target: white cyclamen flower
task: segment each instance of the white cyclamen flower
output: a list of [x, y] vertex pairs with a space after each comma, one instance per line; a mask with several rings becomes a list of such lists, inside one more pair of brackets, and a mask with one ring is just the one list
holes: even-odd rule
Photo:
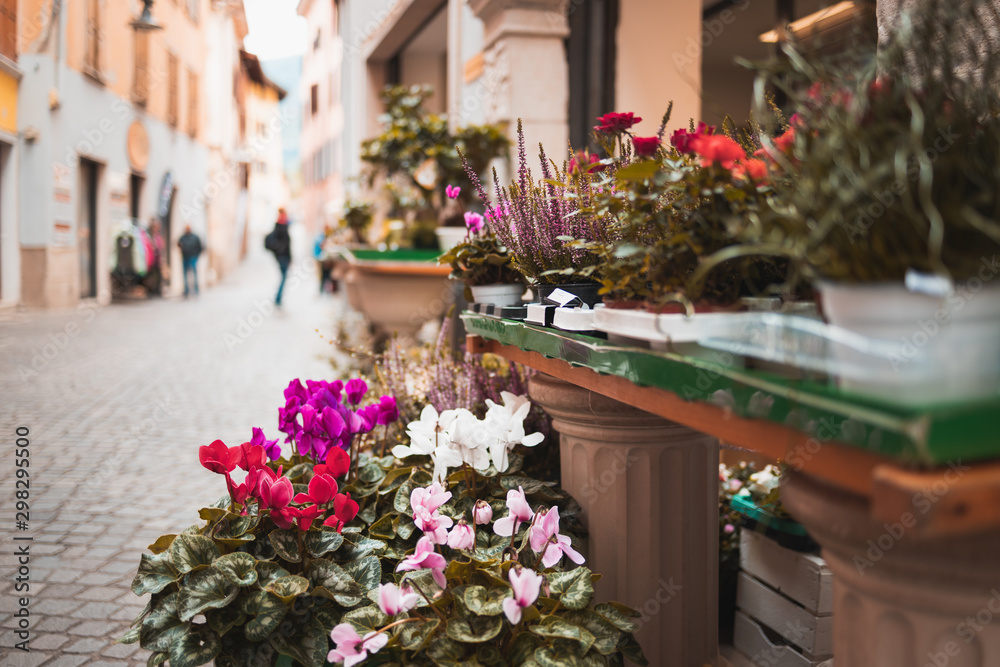
[[493, 464], [500, 473], [506, 471], [509, 465], [508, 455], [514, 445], [519, 444], [529, 447], [539, 444], [544, 438], [542, 433], [525, 434], [524, 423], [531, 406], [530, 402], [525, 396], [518, 396], [508, 392], [501, 392], [503, 405], [497, 404], [487, 398], [488, 411], [484, 420], [492, 425], [493, 438], [490, 444], [490, 453]]

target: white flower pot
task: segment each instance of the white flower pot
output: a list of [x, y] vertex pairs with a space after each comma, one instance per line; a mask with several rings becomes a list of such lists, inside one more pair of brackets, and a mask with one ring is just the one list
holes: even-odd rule
[[447, 252], [460, 243], [465, 239], [468, 231], [466, 227], [439, 227], [435, 230], [437, 237], [440, 250], [442, 254]]
[[980, 281], [975, 281], [948, 296], [940, 297], [910, 291], [902, 284], [842, 285], [826, 283], [818, 285], [824, 314], [829, 323], [872, 339], [889, 342], [889, 352], [880, 358], [843, 346], [834, 346], [835, 361], [855, 369], [839, 379], [840, 388], [911, 405], [968, 400], [996, 395], [1000, 386], [1000, 285], [985, 285]]
[[470, 287], [475, 302], [503, 306], [518, 306], [521, 302], [521, 298], [525, 290], [524, 286], [520, 284], [493, 284], [495, 285], [473, 286]]

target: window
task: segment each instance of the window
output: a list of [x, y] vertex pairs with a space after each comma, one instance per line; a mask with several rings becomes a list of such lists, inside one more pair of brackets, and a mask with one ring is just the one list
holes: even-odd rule
[[168, 96], [167, 123], [173, 127], [177, 127], [179, 120], [179, 62], [176, 54], [168, 53]]
[[0, 55], [16, 61], [17, 57], [16, 43], [17, 37], [17, 0], [0, 0]]
[[311, 114], [315, 116], [318, 112], [319, 104], [319, 91], [318, 84], [313, 84], [311, 87], [310, 104]]
[[198, 76], [194, 71], [188, 69], [188, 134], [193, 138], [197, 136], [199, 122], [199, 94], [198, 85], [199, 81]]
[[135, 42], [135, 51], [134, 74], [132, 96], [133, 100], [137, 105], [145, 107], [148, 101], [148, 95], [150, 86], [149, 59], [149, 31], [137, 30], [134, 32]]
[[618, 0], [584, 0], [575, 3], [573, 11], [568, 14], [570, 35], [566, 42], [569, 70], [569, 131], [571, 144], [575, 147], [591, 145], [590, 134], [594, 118], [614, 110], [614, 90], [615, 36], [618, 20]]
[[99, 78], [100, 73], [101, 35], [101, 0], [87, 0], [87, 28], [85, 45], [84, 66], [86, 73]]

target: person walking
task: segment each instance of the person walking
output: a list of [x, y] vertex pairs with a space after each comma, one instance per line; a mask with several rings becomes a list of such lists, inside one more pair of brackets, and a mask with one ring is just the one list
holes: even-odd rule
[[281, 279], [275, 299], [275, 305], [282, 306], [282, 297], [288, 270], [291, 262], [290, 239], [288, 231], [289, 219], [284, 208], [279, 208], [277, 220], [274, 229], [268, 236], [266, 240], [266, 246], [274, 255], [278, 263], [281, 274]]
[[197, 265], [198, 259], [203, 249], [200, 238], [191, 231], [190, 225], [186, 225], [184, 233], [179, 239], [177, 244], [181, 251], [184, 276], [184, 296], [188, 297], [190, 292], [188, 278], [189, 271], [192, 275], [193, 279], [193, 290], [195, 295], [199, 294], [197, 274]]
[[150, 296], [162, 296], [162, 288], [164, 280], [164, 255], [165, 245], [159, 220], [154, 217], [150, 221], [148, 228], [148, 235], [151, 241], [153, 249], [153, 260], [148, 268], [147, 279], [147, 288]]
[[319, 270], [319, 289], [321, 295], [327, 292], [327, 284], [331, 285], [331, 291], [335, 293], [337, 290], [337, 282], [332, 276], [332, 272], [334, 265], [334, 261], [328, 250], [327, 245], [333, 233], [332, 225], [326, 224], [323, 231], [318, 234], [314, 246], [314, 257], [317, 263]]

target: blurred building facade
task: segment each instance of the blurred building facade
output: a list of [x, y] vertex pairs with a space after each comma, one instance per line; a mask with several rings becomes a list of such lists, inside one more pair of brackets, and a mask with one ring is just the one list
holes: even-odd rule
[[16, 305], [20, 299], [21, 285], [20, 230], [18, 224], [19, 176], [18, 162], [19, 150], [18, 125], [18, 105], [19, 83], [22, 75], [18, 62], [18, 0], [0, 0], [0, 306]]
[[283, 136], [286, 127], [292, 122], [292, 118], [282, 112], [280, 103], [286, 96], [286, 91], [266, 76], [257, 57], [242, 50], [241, 55], [245, 84], [244, 98], [246, 139], [244, 145], [248, 168], [248, 207], [247, 236], [256, 243], [270, 230], [277, 216], [277, 208], [288, 206], [290, 198], [290, 191], [284, 168]]
[[300, 0], [296, 11], [307, 21], [307, 42], [303, 56], [299, 92], [302, 111], [302, 128], [300, 138], [300, 149], [303, 182], [300, 213], [304, 226], [310, 237], [338, 215], [344, 201], [344, 155], [358, 150], [358, 144], [344, 142], [345, 109], [342, 103], [344, 89], [342, 80], [345, 54], [341, 37], [341, 7], [347, 3], [335, 0]]
[[[9, 298], [27, 305], [49, 307], [71, 306], [86, 298], [109, 299], [111, 286], [110, 267], [114, 237], [133, 218], [145, 227], [154, 217], [161, 223], [168, 250], [166, 260], [177, 278], [180, 274], [180, 256], [175, 244], [187, 224], [200, 235], [207, 250], [202, 259], [202, 275], [211, 282], [232, 269], [239, 257], [239, 218], [237, 206], [241, 167], [232, 165], [238, 148], [240, 111], [235, 91], [241, 74], [239, 48], [247, 31], [242, 0], [183, 0], [156, 3], [153, 15], [161, 30], [142, 30], [133, 26], [144, 6], [141, 2], [86, 0], [67, 2], [24, 0], [19, 5], [17, 55], [20, 80], [17, 94], [18, 168], [20, 183], [31, 183], [31, 193], [22, 192], [16, 207], [20, 270], [19, 294]], [[4, 170], [0, 150], [0, 177]]]

